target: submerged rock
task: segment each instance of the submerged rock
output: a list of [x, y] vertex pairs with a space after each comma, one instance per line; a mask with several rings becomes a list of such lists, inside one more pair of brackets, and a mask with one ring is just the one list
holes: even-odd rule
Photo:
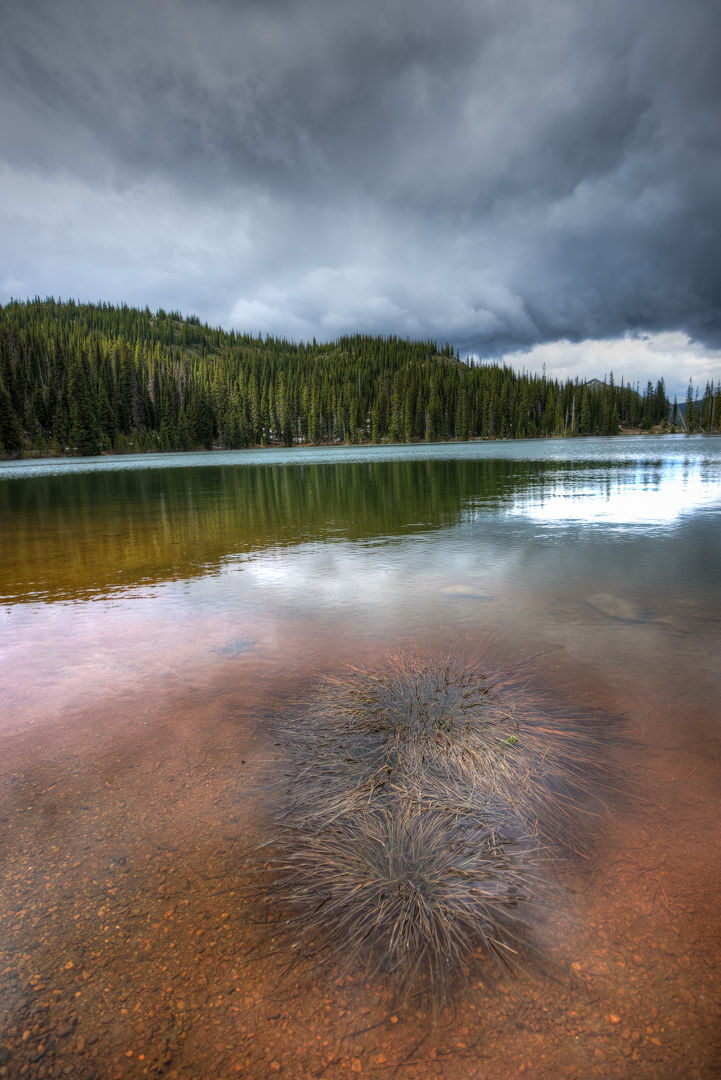
[[653, 618], [649, 618], [639, 606], [630, 601], [609, 593], [599, 593], [585, 598], [585, 602], [591, 607], [610, 618], [622, 621], [642, 623], [649, 625], [659, 625], [676, 634], [686, 634], [692, 632], [692, 628], [686, 620], [674, 615], [667, 615]]
[[623, 621], [638, 622], [646, 622], [646, 617], [643, 611], [639, 606], [628, 600], [609, 593], [599, 593], [585, 598], [585, 602], [593, 608], [608, 617]]

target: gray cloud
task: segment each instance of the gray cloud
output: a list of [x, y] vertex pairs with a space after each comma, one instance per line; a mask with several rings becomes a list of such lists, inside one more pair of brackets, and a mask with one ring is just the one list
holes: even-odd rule
[[4, 252], [0, 292], [104, 297], [193, 310], [213, 321], [299, 336], [332, 335], [355, 329], [447, 338], [484, 356], [560, 339], [611, 338], [632, 331], [682, 331], [712, 347], [721, 344], [721, 10], [705, 0], [581, 0], [382, 0], [145, 1], [119, 5], [88, 0], [25, 0], [0, 15], [0, 215]]

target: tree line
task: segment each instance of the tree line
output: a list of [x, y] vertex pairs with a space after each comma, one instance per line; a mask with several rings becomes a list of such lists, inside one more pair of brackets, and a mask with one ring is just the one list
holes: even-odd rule
[[[644, 390], [612, 379], [562, 382], [495, 363], [467, 364], [449, 344], [367, 335], [344, 336], [331, 343], [299, 343], [212, 328], [177, 312], [37, 299], [0, 306], [0, 451], [4, 456], [118, 453], [304, 444], [617, 434], [624, 428], [647, 428], [669, 421], [671, 408], [662, 379]], [[696, 423], [719, 427], [718, 388], [710, 388], [711, 407], [697, 399]]]

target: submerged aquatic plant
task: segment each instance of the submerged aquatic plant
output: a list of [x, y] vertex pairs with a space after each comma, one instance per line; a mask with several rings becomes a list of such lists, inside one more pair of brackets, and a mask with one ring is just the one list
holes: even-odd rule
[[256, 644], [255, 639], [245, 638], [235, 638], [230, 640], [224, 645], [214, 650], [215, 652], [235, 658], [237, 658], [253, 650]]
[[[512, 717], [499, 708], [493, 686], [481, 670], [447, 661], [438, 662], [422, 653], [391, 657], [383, 669], [353, 669], [341, 676], [326, 677], [312, 706], [296, 722], [283, 725], [283, 739], [293, 775], [293, 787], [304, 810], [324, 817], [362, 802], [410, 797], [426, 803], [431, 778], [453, 784], [456, 796], [483, 788], [482, 801], [514, 794], [518, 786], [515, 776], [523, 767], [523, 753], [510, 756], [509, 730], [514, 730]], [[311, 792], [318, 785], [318, 800]]]
[[536, 845], [502, 838], [492, 827], [437, 810], [420, 812], [399, 804], [391, 808], [373, 808], [345, 815], [317, 831], [289, 828], [272, 854], [266, 852], [264, 868], [270, 875], [266, 901], [277, 914], [272, 926], [275, 940], [283, 939], [289, 952], [331, 968], [335, 976], [360, 964], [367, 975], [384, 975], [403, 999], [415, 988], [430, 993], [437, 1002], [445, 999], [450, 979], [471, 969], [480, 972], [479, 955], [491, 957], [507, 971], [513, 968], [524, 945], [525, 909], [547, 898], [549, 890], [540, 873]]
[[506, 753], [508, 746], [505, 740], [512, 718], [498, 706], [494, 685], [482, 670], [454, 663], [450, 658], [439, 662], [424, 654], [414, 653], [390, 658], [383, 670], [356, 669], [344, 676], [325, 679], [316, 709], [311, 711], [310, 720], [352, 740], [357, 745], [363, 742], [397, 761], [406, 773], [427, 767], [456, 774], [464, 772], [484, 777], [485, 782], [500, 784], [513, 768]]
[[527, 686], [527, 681], [514, 670], [492, 678], [477, 655], [469, 659], [439, 658], [415, 651], [389, 658], [381, 669], [355, 668], [342, 675], [323, 678], [316, 696], [301, 715], [280, 720], [279, 740], [284, 753], [282, 815], [324, 821], [361, 806], [392, 803], [399, 798], [427, 808], [432, 806], [489, 816], [506, 830], [534, 833], [560, 840], [569, 832], [571, 812], [588, 810], [588, 771], [599, 762], [598, 737], [566, 716], [556, 716]]
[[574, 810], [584, 806], [588, 766], [598, 754], [592, 739], [582, 728], [544, 712], [516, 674], [491, 679], [476, 656], [469, 660], [441, 659], [417, 651], [389, 658], [381, 669], [352, 669], [344, 676], [326, 677], [302, 714], [280, 720], [273, 767], [279, 795], [269, 834], [257, 853], [255, 890], [275, 914], [272, 932], [296, 954], [332, 968], [362, 961], [368, 970], [387, 975], [405, 996], [413, 985], [431, 990], [436, 1002], [444, 998], [451, 978], [464, 974], [479, 954], [512, 971], [523, 951], [535, 951], [528, 932], [529, 914], [550, 905], [556, 893], [549, 883], [548, 864], [559, 840], [574, 848]]

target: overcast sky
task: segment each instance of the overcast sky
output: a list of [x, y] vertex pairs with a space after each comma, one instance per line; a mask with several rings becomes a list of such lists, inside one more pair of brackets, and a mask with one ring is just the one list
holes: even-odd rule
[[320, 340], [355, 331], [435, 338], [484, 359], [507, 355], [516, 366], [560, 374], [639, 379], [664, 375], [671, 391], [721, 374], [721, 10], [718, 0], [128, 0], [4, 0], [0, 14], [0, 302], [40, 294], [178, 309], [229, 328]]

